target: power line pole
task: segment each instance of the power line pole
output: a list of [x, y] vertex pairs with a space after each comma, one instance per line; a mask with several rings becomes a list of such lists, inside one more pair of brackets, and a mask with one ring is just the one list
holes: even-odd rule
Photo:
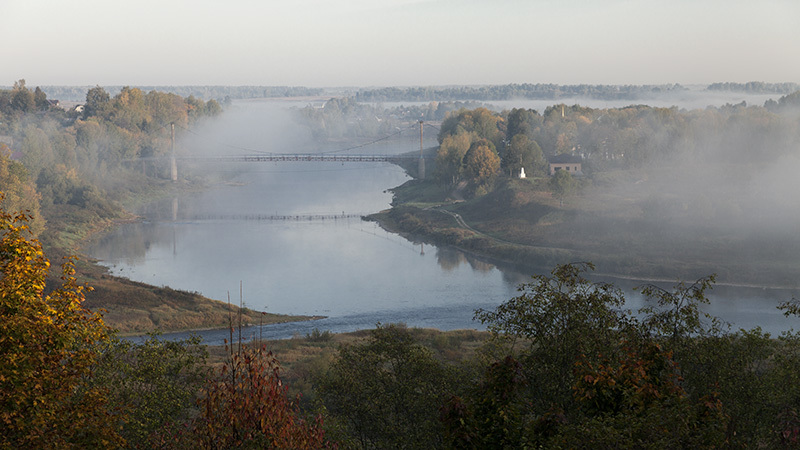
[[171, 123], [171, 178], [172, 182], [177, 182], [178, 178], [176, 157], [175, 156], [175, 128], [174, 123]]
[[425, 165], [423, 153], [423, 121], [419, 119], [420, 141], [420, 154], [418, 170], [419, 179], [425, 179]]

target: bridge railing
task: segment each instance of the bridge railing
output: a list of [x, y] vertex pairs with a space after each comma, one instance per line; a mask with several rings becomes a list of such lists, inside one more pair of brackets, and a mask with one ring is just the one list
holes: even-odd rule
[[213, 156], [205, 157], [193, 156], [175, 157], [179, 160], [190, 161], [231, 162], [313, 162], [390, 162], [416, 159], [420, 156], [402, 155], [344, 155], [322, 154], [266, 154], [262, 155], [222, 156]]

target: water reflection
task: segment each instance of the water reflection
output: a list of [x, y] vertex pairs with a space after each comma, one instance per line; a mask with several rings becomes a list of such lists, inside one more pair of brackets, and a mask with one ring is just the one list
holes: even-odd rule
[[[343, 320], [351, 326], [374, 326], [377, 321], [406, 321], [412, 326], [444, 326], [457, 323], [459, 327], [471, 327], [473, 305], [497, 305], [514, 293], [516, 284], [493, 266], [456, 251], [411, 242], [357, 217], [387, 208], [392, 195], [385, 191], [409, 179], [397, 166], [382, 164], [351, 164], [344, 166], [321, 163], [283, 163], [278, 170], [265, 170], [263, 165], [238, 164], [236, 177], [230, 182], [205, 192], [166, 199], [146, 206], [141, 212], [146, 221], [123, 226], [102, 238], [88, 251], [113, 269], [114, 274], [153, 284], [200, 292], [209, 297], [222, 300], [242, 282], [247, 306], [276, 313], [330, 316], [329, 321]], [[404, 143], [382, 146], [380, 152], [399, 153], [406, 150]], [[341, 319], [345, 317], [369, 317], [368, 323]], [[278, 216], [293, 216], [300, 220], [270, 220]]]
[[[306, 334], [316, 327], [337, 332], [374, 327], [377, 322], [404, 322], [411, 326], [445, 329], [482, 327], [472, 320], [475, 308], [491, 309], [518, 294], [517, 286], [530, 281], [530, 274], [512, 268], [498, 267], [456, 250], [412, 242], [350, 215], [368, 214], [387, 208], [392, 196], [385, 191], [409, 179], [399, 167], [386, 164], [357, 164], [341, 165], [321, 163], [241, 164], [222, 167], [236, 175], [230, 182], [204, 192], [173, 197], [146, 206], [139, 212], [146, 220], [121, 226], [87, 248], [88, 253], [110, 267], [114, 274], [157, 285], [198, 292], [210, 298], [224, 300], [243, 283], [245, 304], [251, 308], [286, 314], [325, 315], [329, 318], [311, 323], [273, 325], [258, 332], [276, 339]], [[718, 286], [711, 292], [712, 303], [706, 310], [740, 327], [760, 326], [777, 333], [792, 326], [774, 307], [795, 294], [778, 290], [751, 290]], [[301, 216], [342, 214], [345, 218], [329, 220], [246, 220], [241, 217]], [[629, 308], [636, 310], [646, 302], [630, 290], [640, 282], [611, 280], [626, 292]], [[412, 138], [409, 143], [388, 143], [376, 151], [399, 154], [419, 146]]]
[[461, 264], [465, 262], [466, 258], [464, 254], [451, 248], [437, 248], [436, 253], [437, 262], [442, 269], [447, 272], [451, 272], [460, 266]]

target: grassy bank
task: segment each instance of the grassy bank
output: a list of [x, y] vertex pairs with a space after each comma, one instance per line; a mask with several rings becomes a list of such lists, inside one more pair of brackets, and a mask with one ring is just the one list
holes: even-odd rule
[[[373, 330], [363, 330], [347, 333], [334, 333], [316, 330], [307, 336], [298, 336], [288, 339], [262, 342], [281, 364], [281, 378], [289, 387], [291, 395], [300, 394], [305, 406], [309, 407], [313, 406], [313, 391], [314, 377], [324, 373], [339, 354], [339, 349], [343, 346], [360, 344], [367, 340]], [[472, 359], [478, 350], [488, 339], [489, 333], [485, 331], [465, 330], [440, 331], [434, 329], [408, 328], [410, 334], [416, 342], [427, 347], [438, 360], [455, 365], [461, 364]], [[208, 348], [210, 365], [219, 366], [228, 356], [228, 350], [223, 346], [213, 346]]]
[[[455, 247], [498, 263], [511, 265], [520, 270], [533, 272], [551, 269], [554, 265], [578, 261], [590, 261], [596, 264], [598, 274], [646, 280], [691, 280], [715, 273], [721, 284], [796, 288], [800, 265], [795, 256], [800, 245], [796, 236], [755, 232], [732, 222], [724, 226], [710, 226], [677, 214], [654, 213], [646, 199], [636, 197], [636, 192], [619, 192], [585, 179], [582, 190], [562, 203], [552, 197], [545, 179], [505, 179], [500, 181], [495, 190], [484, 196], [464, 201], [456, 200], [457, 194], [429, 181], [412, 180], [394, 189], [394, 203], [392, 209], [370, 216], [384, 227], [416, 240]], [[691, 210], [682, 214], [697, 214]]]

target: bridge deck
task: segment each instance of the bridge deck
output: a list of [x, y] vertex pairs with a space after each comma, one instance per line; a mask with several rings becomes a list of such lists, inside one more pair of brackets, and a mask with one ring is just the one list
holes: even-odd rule
[[341, 213], [343, 214], [293, 214], [289, 215], [267, 214], [212, 214], [196, 215], [186, 218], [187, 221], [282, 221], [320, 221], [331, 220], [362, 219], [364, 214]]
[[308, 162], [312, 161], [325, 162], [389, 162], [418, 159], [420, 156], [400, 155], [345, 155], [323, 154], [265, 154], [263, 155], [225, 156], [203, 157], [177, 157], [178, 160], [223, 162], [286, 162], [297, 161]]

